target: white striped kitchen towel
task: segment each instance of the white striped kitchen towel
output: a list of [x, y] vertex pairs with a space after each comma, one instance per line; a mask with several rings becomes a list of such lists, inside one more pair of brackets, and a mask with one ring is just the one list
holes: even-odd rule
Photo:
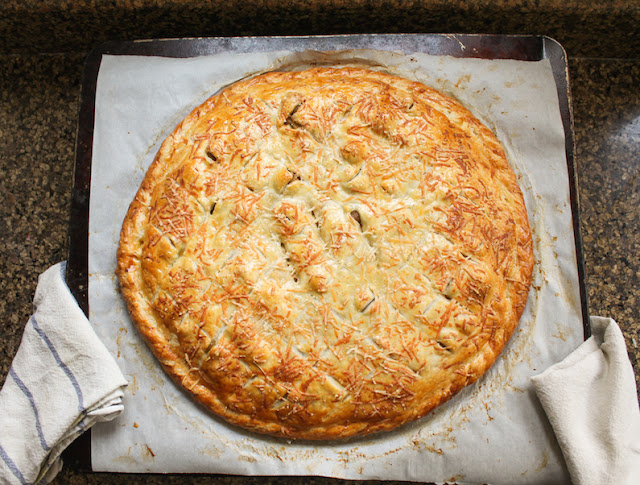
[[99, 339], [65, 283], [65, 262], [50, 268], [40, 276], [34, 299], [34, 313], [26, 324], [21, 343], [0, 393], [0, 483], [15, 484], [49, 483], [62, 468], [61, 453], [73, 440], [97, 422], [112, 419], [122, 412], [123, 390], [127, 383], [115, 361]]

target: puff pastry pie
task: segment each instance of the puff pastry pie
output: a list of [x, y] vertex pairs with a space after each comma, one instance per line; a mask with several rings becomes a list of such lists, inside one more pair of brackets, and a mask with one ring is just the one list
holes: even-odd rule
[[487, 372], [513, 333], [526, 303], [533, 266], [532, 239], [522, 194], [502, 148], [495, 135], [458, 102], [420, 83], [373, 70], [358, 68], [318, 68], [294, 72], [270, 72], [237, 82], [206, 101], [184, 119], [162, 145], [125, 217], [118, 254], [118, 278], [133, 320], [162, 366], [175, 380], [215, 414], [248, 430], [290, 438], [335, 439], [389, 430], [424, 415]]

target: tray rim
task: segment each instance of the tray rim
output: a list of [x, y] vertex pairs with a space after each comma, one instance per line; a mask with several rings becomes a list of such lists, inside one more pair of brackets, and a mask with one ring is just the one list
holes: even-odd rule
[[[81, 77], [81, 91], [76, 135], [75, 158], [68, 238], [67, 270], [66, 277], [68, 286], [85, 314], [89, 316], [88, 289], [88, 253], [90, 188], [97, 80], [102, 59], [106, 55], [132, 55], [183, 58], [205, 56], [240, 48], [247, 52], [256, 52], [259, 45], [264, 52], [282, 49], [294, 50], [298, 47], [323, 51], [351, 48], [366, 48], [389, 50], [400, 41], [415, 48], [414, 52], [463, 58], [508, 59], [531, 61], [549, 59], [557, 90], [561, 117], [565, 135], [565, 151], [568, 171], [570, 200], [584, 337], [585, 341], [591, 335], [585, 265], [580, 222], [579, 182], [575, 164], [575, 140], [567, 55], [561, 44], [548, 36], [537, 35], [465, 34], [365, 34], [294, 36], [220, 37], [205, 37], [108, 41], [94, 48], [86, 57]], [[91, 469], [90, 434], [86, 432], [68, 448], [65, 457], [82, 469]]]

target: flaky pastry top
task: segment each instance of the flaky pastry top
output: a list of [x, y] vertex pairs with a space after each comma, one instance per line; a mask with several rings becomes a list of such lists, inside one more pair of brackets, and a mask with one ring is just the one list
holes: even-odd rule
[[421, 417], [485, 373], [502, 350], [517, 325], [527, 299], [533, 264], [532, 243], [525, 205], [515, 176], [495, 135], [458, 102], [425, 85], [381, 72], [358, 68], [316, 68], [303, 71], [266, 73], [235, 83], [193, 110], [163, 143], [124, 219], [118, 255], [118, 278], [133, 321], [168, 374], [215, 414], [249, 430], [290, 438], [335, 439], [387, 430]]

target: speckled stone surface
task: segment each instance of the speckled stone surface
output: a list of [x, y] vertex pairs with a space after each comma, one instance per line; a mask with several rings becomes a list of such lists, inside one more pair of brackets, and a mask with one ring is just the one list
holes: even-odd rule
[[68, 216], [74, 157], [74, 148], [81, 71], [83, 55], [52, 55], [48, 56], [0, 56], [0, 196], [1, 200], [0, 235], [0, 295], [0, 376], [3, 383], [20, 340], [23, 327], [31, 312], [31, 302], [38, 275], [53, 263], [66, 259]]
[[640, 36], [635, 33], [640, 22], [640, 4], [635, 0], [613, 0], [605, 2], [586, 2], [578, 0], [259, 0], [33, 0], [4, 0], [0, 5], [0, 52], [54, 52], [87, 50], [106, 40], [128, 40], [148, 38], [255, 35], [292, 35], [366, 33], [485, 33], [549, 35], [561, 42], [572, 56], [622, 57], [640, 57]]
[[581, 221], [587, 278], [587, 287], [591, 314], [613, 317], [620, 324], [626, 339], [629, 353], [635, 369], [637, 385], [640, 387], [640, 229], [640, 83], [640, 60], [616, 60], [572, 59], [570, 65], [576, 139], [576, 156], [580, 187]]
[[[0, 223], [1, 238], [0, 279], [0, 384], [4, 381], [20, 340], [22, 329], [31, 311], [31, 301], [38, 274], [52, 264], [66, 258], [70, 200], [74, 159], [74, 141], [79, 103], [80, 80], [84, 54], [64, 54], [56, 55], [28, 54], [22, 55], [0, 55], [0, 193], [2, 199]], [[588, 291], [592, 313], [614, 317], [623, 328], [637, 381], [640, 375], [640, 306], [640, 230], [640, 110], [640, 59], [624, 60], [572, 58], [570, 64], [574, 109], [578, 167]], [[258, 478], [214, 476], [88, 474], [69, 464], [55, 480], [55, 484], [238, 484], [373, 484], [377, 481], [354, 482], [321, 478]]]

